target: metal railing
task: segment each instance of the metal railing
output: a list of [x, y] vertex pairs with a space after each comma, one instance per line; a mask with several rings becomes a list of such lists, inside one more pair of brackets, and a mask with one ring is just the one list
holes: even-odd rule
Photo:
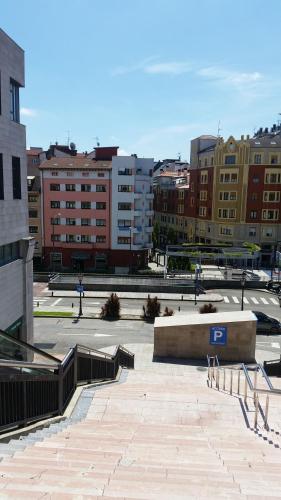
[[[211, 356], [207, 355], [208, 371], [208, 384], [210, 388], [215, 387], [218, 391], [222, 390], [229, 393], [231, 395], [235, 394], [243, 396], [244, 405], [247, 410], [247, 403], [250, 392], [253, 396], [254, 410], [254, 427], [257, 428], [258, 424], [258, 416], [260, 414], [264, 422], [264, 426], [267, 431], [269, 430], [268, 418], [269, 408], [269, 400], [270, 396], [281, 396], [281, 390], [274, 388], [262, 365], [256, 363], [250, 364], [239, 363], [233, 365], [221, 366], [217, 356]], [[264, 409], [261, 407], [259, 395], [263, 394], [266, 396]], [[259, 375], [261, 376], [265, 383], [266, 388], [258, 387]], [[237, 373], [237, 379], [235, 384], [235, 376]], [[253, 375], [253, 382], [251, 376], [251, 372]]]
[[[24, 342], [13, 339], [4, 332], [0, 331], [1, 340], [9, 341], [28, 351], [27, 360], [0, 359], [0, 433], [9, 429], [24, 426], [35, 421], [55, 416], [62, 415], [78, 385], [82, 385], [99, 380], [114, 380], [120, 367], [134, 368], [134, 355], [121, 346], [116, 347], [115, 351], [112, 355], [83, 346], [77, 345], [70, 349], [62, 361]], [[30, 351], [35, 357], [39, 355], [44, 358], [44, 362], [31, 361]]]

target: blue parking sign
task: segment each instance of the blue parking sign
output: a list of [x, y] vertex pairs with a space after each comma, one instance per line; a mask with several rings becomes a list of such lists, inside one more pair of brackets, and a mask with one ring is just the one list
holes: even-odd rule
[[210, 328], [210, 342], [208, 342], [212, 345], [226, 345], [227, 343], [227, 328], [223, 326], [213, 326], [211, 327]]

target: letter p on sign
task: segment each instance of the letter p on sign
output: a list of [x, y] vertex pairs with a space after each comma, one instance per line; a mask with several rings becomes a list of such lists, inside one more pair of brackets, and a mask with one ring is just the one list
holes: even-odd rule
[[223, 326], [212, 326], [214, 327], [210, 327], [210, 344], [213, 345], [226, 345], [227, 343], [227, 328]]

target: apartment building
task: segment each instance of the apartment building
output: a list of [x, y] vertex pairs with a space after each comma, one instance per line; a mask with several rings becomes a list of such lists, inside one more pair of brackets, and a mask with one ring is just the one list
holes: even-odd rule
[[[26, 138], [25, 127], [20, 122], [20, 90], [24, 85], [24, 52], [11, 38], [0, 29], [0, 279], [1, 283], [0, 292], [0, 328], [15, 337], [29, 342], [33, 341], [33, 321], [32, 317], [33, 301], [32, 261], [34, 240], [28, 236], [27, 195], [27, 188], [26, 179], [27, 175], [25, 146]], [[5, 346], [1, 345], [2, 351]]]
[[[262, 250], [262, 260], [265, 265], [270, 263], [273, 259], [274, 251], [281, 241], [281, 202], [280, 198], [281, 168], [281, 127], [275, 125], [270, 129], [260, 129], [253, 138], [243, 136], [238, 140], [231, 136], [225, 141], [221, 138], [210, 136], [202, 136], [191, 141], [191, 164], [189, 170], [189, 188], [185, 196], [188, 200], [183, 213], [185, 230], [183, 239], [178, 233], [178, 241], [190, 241], [208, 243], [222, 243], [229, 242], [239, 246], [246, 241], [259, 244]], [[161, 217], [158, 212], [157, 218]]]
[[42, 218], [43, 260], [49, 270], [71, 270], [90, 271], [111, 268], [141, 267], [148, 260], [148, 250], [152, 245], [151, 241], [153, 209], [152, 204], [153, 196], [151, 184], [153, 164], [153, 160], [117, 156], [118, 147], [96, 147], [94, 155], [52, 158], [43, 162], [39, 167], [41, 174], [42, 200], [41, 205]]

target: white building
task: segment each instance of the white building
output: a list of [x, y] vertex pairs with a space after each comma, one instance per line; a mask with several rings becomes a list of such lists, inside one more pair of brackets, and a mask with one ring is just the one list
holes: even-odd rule
[[[34, 240], [28, 236], [26, 168], [26, 135], [25, 128], [20, 122], [19, 89], [24, 86], [24, 51], [0, 29], [0, 185], [0, 322], [0, 328], [15, 337], [29, 342], [33, 340], [33, 322], [32, 318], [33, 298], [32, 268], [33, 246]], [[6, 352], [2, 341], [0, 347], [0, 356]]]
[[154, 160], [149, 158], [137, 158], [135, 154], [131, 156], [114, 156], [112, 159], [112, 174], [111, 227], [111, 248], [114, 255], [115, 264], [118, 268], [118, 261], [120, 257], [120, 265], [124, 266], [124, 255], [128, 252], [127, 259], [127, 267], [134, 266], [138, 267], [146, 264], [148, 256], [148, 251], [152, 246], [153, 216], [153, 199], [152, 180]]

